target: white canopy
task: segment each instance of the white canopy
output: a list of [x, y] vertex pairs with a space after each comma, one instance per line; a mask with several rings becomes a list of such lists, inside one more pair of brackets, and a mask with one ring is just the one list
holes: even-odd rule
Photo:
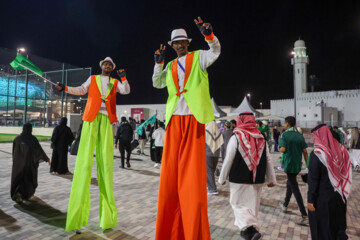
[[[260, 117], [256, 117], [256, 121], [257, 120], [263, 121], [262, 120], [274, 121], [278, 120], [279, 121], [284, 121], [284, 118], [272, 115], [267, 115], [269, 116]], [[216, 119], [219, 120], [231, 120], [236, 118], [236, 116], [232, 115], [234, 116], [226, 116]]]
[[246, 95], [243, 100], [239, 106], [236, 109], [226, 115], [229, 116], [237, 116], [241, 113], [245, 112], [249, 112], [254, 114], [254, 116], [258, 116], [260, 113], [255, 110], [250, 104], [248, 101]]
[[226, 113], [221, 110], [217, 105], [213, 97], [212, 100], [211, 98], [214, 114], [216, 118], [222, 117], [227, 115], [226, 114]]
[[219, 121], [224, 120], [230, 121], [228, 120], [236, 119], [236, 116], [225, 116], [223, 117], [218, 118], [215, 120], [221, 120]]
[[284, 118], [277, 116], [271, 115], [267, 115], [269, 116], [265, 116], [261, 117], [255, 119], [260, 120], [269, 120], [269, 121], [273, 120], [277, 120], [284, 121]]

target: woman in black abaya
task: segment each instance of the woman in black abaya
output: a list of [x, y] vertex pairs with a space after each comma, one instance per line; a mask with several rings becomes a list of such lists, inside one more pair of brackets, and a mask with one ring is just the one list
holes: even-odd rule
[[37, 179], [38, 175], [38, 167], [40, 162], [45, 161], [51, 164], [49, 159], [43, 150], [35, 136], [32, 135], [32, 126], [29, 122], [23, 125], [23, 132], [13, 140], [13, 149], [12, 153], [13, 161], [11, 183], [11, 192], [10, 192], [12, 200], [17, 202], [21, 202], [28, 199], [33, 196], [38, 185]]
[[73, 142], [74, 138], [73, 134], [71, 130], [67, 125], [67, 118], [63, 117], [65, 118], [62, 118], [60, 124], [54, 128], [53, 134], [51, 139], [53, 150], [51, 162], [52, 162], [50, 170], [51, 173], [61, 174], [65, 174], [69, 173], [68, 166], [68, 149], [72, 142]]

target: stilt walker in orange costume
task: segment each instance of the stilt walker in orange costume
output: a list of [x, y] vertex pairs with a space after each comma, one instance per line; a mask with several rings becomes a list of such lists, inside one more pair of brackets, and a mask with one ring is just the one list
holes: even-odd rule
[[177, 29], [172, 31], [170, 45], [178, 55], [176, 59], [168, 63], [164, 70], [165, 48], [163, 44], [155, 53], [155, 63], [153, 78], [153, 87], [158, 88], [167, 87], [169, 96], [166, 107], [166, 131], [160, 178], [158, 206], [155, 240], [210, 240], [210, 234], [207, 211], [207, 194], [206, 187], [207, 183], [205, 137], [205, 124], [215, 119], [210, 97], [207, 69], [220, 55], [220, 43], [213, 33], [211, 25], [202, 21], [200, 16], [195, 22], [211, 49], [188, 52], [188, 47], [191, 40], [187, 35], [184, 29]]

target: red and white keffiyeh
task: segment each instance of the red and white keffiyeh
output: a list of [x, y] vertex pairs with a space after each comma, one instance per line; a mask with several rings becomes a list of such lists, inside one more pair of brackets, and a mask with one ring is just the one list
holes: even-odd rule
[[237, 118], [237, 126], [233, 132], [238, 136], [239, 142], [239, 147], [238, 149], [249, 169], [249, 170], [253, 172], [253, 180], [255, 183], [257, 167], [260, 161], [265, 145], [265, 140], [263, 136], [257, 128], [255, 118], [252, 113], [241, 113]]
[[336, 139], [334, 139], [331, 132], [326, 125], [321, 125], [313, 130], [312, 129], [312, 134], [315, 139], [314, 148], [314, 152], [319, 159], [324, 165], [327, 168], [330, 181], [335, 190], [340, 194], [344, 202], [345, 202], [344, 196], [347, 200], [351, 189], [352, 178], [351, 163], [349, 155], [345, 147], [339, 143]]

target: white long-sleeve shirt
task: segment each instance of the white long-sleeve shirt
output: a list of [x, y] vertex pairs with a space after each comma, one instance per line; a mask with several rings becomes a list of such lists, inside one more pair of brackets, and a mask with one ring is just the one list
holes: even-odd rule
[[[216, 36], [212, 41], [207, 41], [210, 48], [209, 50], [200, 50], [199, 55], [199, 62], [200, 66], [203, 71], [214, 63], [220, 55], [221, 49], [220, 43]], [[166, 87], [166, 75], [167, 67], [163, 70], [165, 64], [158, 64], [156, 63], [154, 67], [154, 71], [152, 79], [153, 81], [153, 86], [156, 88], [162, 88]], [[192, 114], [182, 94], [181, 94], [177, 105], [174, 111], [173, 115], [192, 115]], [[179, 91], [182, 91], [184, 87], [184, 81], [185, 73], [178, 64], [177, 68], [179, 84]], [[177, 59], [185, 69], [186, 56], [181, 57]]]
[[165, 130], [163, 128], [159, 128], [157, 129], [153, 132], [152, 137], [155, 141], [155, 146], [158, 147], [163, 147], [164, 143], [165, 134]]
[[[238, 152], [238, 137], [237, 135], [233, 135], [230, 139], [226, 150], [226, 155], [222, 166], [220, 175], [218, 181], [221, 185], [222, 184], [226, 181], [228, 177], [233, 163], [235, 158], [236, 152], [237, 150]], [[276, 178], [272, 160], [271, 161], [271, 157], [268, 146], [266, 143], [266, 157], [267, 161], [266, 170], [266, 179], [267, 183], [276, 183]]]
[[[77, 87], [70, 87], [68, 86], [67, 92], [68, 94], [77, 95], [84, 95], [88, 92], [91, 82], [91, 77], [89, 77], [81, 86]], [[130, 86], [127, 80], [121, 83], [121, 80], [118, 81], [116, 92], [117, 92], [123, 95], [129, 94], [130, 92]], [[101, 75], [101, 83], [102, 93], [103, 97], [106, 97], [109, 81], [110, 81], [110, 77]], [[105, 103], [103, 102], [99, 111], [98, 112], [103, 114], [108, 115]]]

